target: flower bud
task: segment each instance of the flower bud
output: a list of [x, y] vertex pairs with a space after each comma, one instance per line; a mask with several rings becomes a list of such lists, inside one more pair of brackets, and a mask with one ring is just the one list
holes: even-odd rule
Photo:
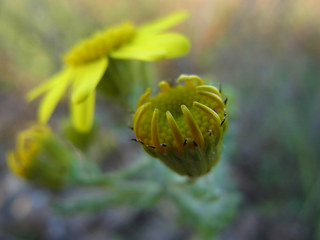
[[134, 116], [134, 132], [138, 142], [142, 143], [145, 151], [154, 157], [158, 158], [171, 169], [181, 175], [186, 175], [192, 177], [198, 177], [207, 173], [216, 165], [219, 159], [223, 136], [227, 128], [227, 122], [226, 101], [224, 101], [220, 92], [217, 88], [209, 85], [205, 85], [201, 78], [191, 75], [182, 75], [178, 78], [178, 82], [184, 81], [185, 85], [179, 85], [172, 87], [165, 81], [159, 82], [160, 93], [154, 97], [150, 97], [151, 89], [147, 89], [145, 93], [141, 96], [137, 104], [137, 110]]
[[56, 189], [61, 188], [67, 181], [69, 175], [69, 171], [71, 166], [71, 162], [74, 157], [72, 153], [51, 131], [48, 127], [41, 125], [34, 125], [29, 128], [19, 133], [16, 140], [16, 149], [7, 154], [7, 161], [9, 169], [15, 174], [25, 179], [37, 184]]

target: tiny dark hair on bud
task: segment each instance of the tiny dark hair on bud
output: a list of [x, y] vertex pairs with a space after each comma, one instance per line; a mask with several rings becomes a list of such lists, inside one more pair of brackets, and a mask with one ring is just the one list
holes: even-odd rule
[[225, 117], [221, 123], [221, 126], [224, 124], [225, 120]]
[[183, 144], [185, 146], [187, 144], [187, 140], [186, 138]]

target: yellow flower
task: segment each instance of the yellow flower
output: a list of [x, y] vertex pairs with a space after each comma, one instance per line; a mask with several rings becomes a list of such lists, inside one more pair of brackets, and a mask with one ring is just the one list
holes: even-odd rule
[[43, 125], [32, 125], [31, 127], [19, 133], [16, 140], [16, 148], [14, 151], [10, 151], [7, 155], [7, 161], [9, 169], [16, 175], [35, 183], [54, 188], [58, 188], [62, 186], [68, 176], [68, 172], [70, 168], [73, 157], [72, 153], [67, 148], [64, 143], [60, 142], [52, 133], [48, 127]]
[[226, 104], [217, 88], [206, 84], [197, 76], [193, 76], [181, 75], [178, 79], [179, 82], [184, 81], [186, 85], [179, 85], [173, 88], [165, 81], [159, 82], [159, 87], [162, 91], [156, 97], [149, 97], [152, 89], [147, 89], [145, 93], [141, 96], [137, 104], [137, 110], [134, 116], [134, 132], [138, 142], [142, 143], [146, 151], [153, 156], [158, 158], [170, 168], [181, 175], [187, 175], [191, 177], [197, 177], [208, 173], [219, 160], [222, 140], [227, 127], [227, 119]]
[[73, 122], [75, 126], [79, 131], [86, 132], [90, 130], [93, 121], [95, 98], [95, 89], [105, 73], [108, 69], [109, 59], [119, 59], [130, 60], [153, 61], [168, 58], [174, 58], [184, 55], [188, 52], [190, 44], [188, 40], [182, 35], [178, 33], [164, 31], [180, 22], [186, 18], [188, 14], [185, 12], [179, 12], [165, 18], [137, 27], [129, 21], [120, 25], [97, 33], [90, 38], [81, 42], [69, 51], [64, 57], [65, 66], [63, 70], [59, 72], [47, 81], [34, 89], [28, 94], [27, 99], [30, 101], [44, 94], [44, 96], [38, 110], [38, 118], [41, 124], [45, 124], [52, 114], [56, 106], [68, 87], [71, 86], [71, 110]]

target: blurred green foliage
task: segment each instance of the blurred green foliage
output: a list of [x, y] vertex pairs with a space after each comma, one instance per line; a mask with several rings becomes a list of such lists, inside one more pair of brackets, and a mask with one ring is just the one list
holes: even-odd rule
[[315, 14], [319, 7], [315, 1], [309, 1], [304, 5], [302, 1], [288, 1], [281, 3], [277, 1], [269, 4], [244, 2], [229, 21], [224, 30], [209, 53], [215, 64], [212, 69], [212, 73], [232, 85], [236, 96], [235, 101], [230, 100], [230, 104], [235, 106], [235, 114], [231, 117], [230, 126], [234, 125], [235, 133], [236, 148], [230, 158], [238, 178], [239, 185], [245, 196], [246, 205], [259, 210], [260, 214], [276, 217], [280, 223], [286, 218], [293, 224], [297, 223], [308, 226], [302, 235], [307, 239], [316, 239], [316, 231], [318, 225], [320, 208], [319, 177], [320, 164], [319, 159], [320, 153], [319, 149], [320, 111], [318, 98], [320, 93], [319, 45], [314, 40], [320, 38], [319, 19]]
[[[229, 130], [225, 140], [221, 163], [209, 176], [198, 183], [200, 187], [195, 190], [193, 185], [182, 188], [175, 186], [166, 190], [168, 198], [156, 207], [167, 206], [166, 213], [171, 211], [169, 202], [177, 204], [176, 212], [188, 226], [193, 226], [204, 237], [220, 234], [222, 239], [259, 239], [263, 236], [267, 239], [320, 239], [320, 207], [319, 149], [320, 115], [320, 87], [319, 83], [320, 75], [320, 34], [319, 3], [313, 0], [261, 1], [238, 0], [196, 1], [168, 1], [160, 2], [138, 0], [134, 9], [129, 1], [93, 1], [89, 3], [70, 1], [12, 1], [2, 0], [0, 11], [0, 72], [1, 96], [18, 95], [59, 68], [61, 54], [78, 40], [99, 28], [126, 18], [140, 20], [181, 5], [191, 10], [191, 18], [185, 28], [186, 35], [191, 37], [193, 44], [190, 56], [170, 63], [161, 63], [157, 66], [161, 76], [166, 80], [175, 78], [181, 73], [213, 77], [222, 83], [224, 93], [229, 96], [230, 115]], [[108, 162], [102, 165], [108, 170], [116, 166], [129, 164], [122, 159], [115, 161], [113, 156], [126, 149], [126, 154], [138, 159], [137, 148], [127, 143], [129, 131], [119, 130], [119, 137], [105, 156]], [[117, 132], [118, 123], [117, 118], [126, 116], [108, 102], [102, 101], [97, 110], [100, 122], [105, 129], [113, 125], [112, 132]], [[223, 228], [232, 218], [236, 212], [235, 206], [239, 199], [238, 195], [216, 194], [217, 186], [223, 191], [227, 189], [233, 194], [235, 188], [231, 179], [235, 179], [243, 199], [234, 223], [221, 232]], [[161, 182], [161, 178], [154, 179], [154, 171], [161, 171], [155, 176], [166, 176], [166, 170], [155, 161], [156, 167], [144, 172], [151, 175], [156, 183]], [[116, 199], [117, 194], [96, 199], [105, 207]], [[258, 227], [247, 218], [248, 211], [263, 220]], [[6, 111], [19, 102], [8, 102], [0, 107]], [[214, 185], [210, 191], [202, 193], [202, 186]], [[148, 203], [156, 203], [158, 198], [145, 198]], [[152, 186], [150, 196], [159, 196]], [[223, 167], [232, 168], [228, 174], [224, 174]], [[7, 125], [0, 121], [0, 132]], [[214, 220], [210, 218], [213, 211], [218, 217]], [[216, 202], [220, 195], [223, 200]], [[196, 201], [203, 193], [204, 197]], [[144, 202], [142, 206], [151, 206]], [[122, 117], [121, 123], [126, 122]], [[227, 183], [229, 179], [231, 188]]]

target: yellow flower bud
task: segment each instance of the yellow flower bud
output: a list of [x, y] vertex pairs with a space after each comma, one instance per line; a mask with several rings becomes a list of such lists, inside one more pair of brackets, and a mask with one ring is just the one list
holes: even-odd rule
[[150, 97], [151, 89], [147, 89], [145, 93], [141, 96], [137, 104], [137, 110], [134, 116], [134, 132], [138, 142], [142, 143], [146, 151], [154, 157], [158, 158], [166, 165], [174, 171], [181, 175], [187, 175], [191, 177], [198, 177], [207, 173], [212, 169], [219, 160], [222, 141], [225, 132], [227, 128], [227, 117], [226, 104], [219, 90], [213, 86], [205, 85], [200, 77], [192, 75], [182, 75], [178, 78], [178, 82], [184, 81], [185, 85], [179, 85], [172, 87], [165, 81], [159, 82], [160, 93], [154, 97]]
[[43, 125], [34, 125], [29, 128], [19, 133], [16, 140], [16, 149], [7, 154], [7, 161], [9, 169], [15, 174], [34, 183], [57, 189], [61, 187], [66, 183], [73, 156], [67, 147], [53, 134], [49, 128]]

